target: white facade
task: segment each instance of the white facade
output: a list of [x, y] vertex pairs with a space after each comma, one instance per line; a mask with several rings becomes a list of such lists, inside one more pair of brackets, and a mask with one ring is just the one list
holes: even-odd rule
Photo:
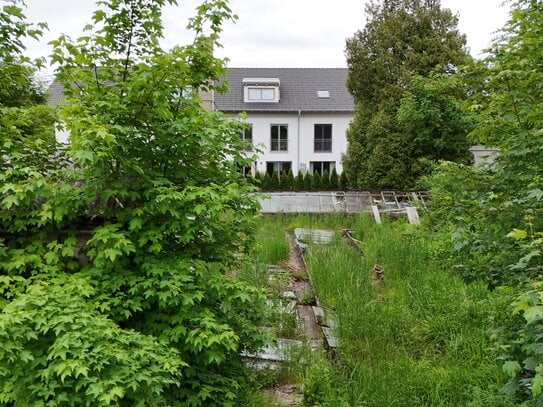
[[[272, 112], [256, 113], [247, 112], [247, 122], [251, 125], [253, 145], [258, 148], [261, 152], [254, 169], [259, 172], [265, 172], [269, 167], [270, 163], [289, 163], [295, 175], [299, 170], [304, 173], [308, 171], [312, 172], [317, 163], [334, 163], [329, 172], [333, 166], [338, 173], [342, 173], [342, 155], [347, 151], [347, 130], [353, 117], [353, 113], [339, 113], [327, 112], [321, 113], [309, 112], [287, 113]], [[273, 125], [287, 125], [287, 151], [272, 151], [272, 129]], [[330, 149], [328, 142], [324, 148], [318, 143], [315, 147], [315, 125], [331, 125], [332, 138]]]

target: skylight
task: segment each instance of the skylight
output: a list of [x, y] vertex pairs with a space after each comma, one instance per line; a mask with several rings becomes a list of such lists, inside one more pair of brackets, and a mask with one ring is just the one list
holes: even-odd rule
[[325, 99], [330, 98], [330, 94], [328, 90], [320, 90], [316, 92], [319, 99]]

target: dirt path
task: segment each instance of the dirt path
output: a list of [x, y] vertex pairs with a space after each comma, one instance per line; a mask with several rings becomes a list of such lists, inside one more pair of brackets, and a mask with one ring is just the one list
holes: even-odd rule
[[[295, 293], [297, 300], [296, 308], [298, 316], [298, 327], [304, 339], [309, 345], [314, 352], [322, 347], [322, 336], [321, 329], [317, 323], [312, 307], [318, 299], [312, 286], [311, 285], [309, 275], [300, 249], [297, 247], [294, 236], [291, 232], [286, 234], [289, 246], [289, 256], [288, 260], [282, 263], [281, 268], [289, 271], [290, 277], [288, 290]], [[278, 405], [292, 407], [300, 406], [303, 400], [303, 396], [301, 393], [300, 385], [291, 383], [269, 389], [266, 392]]]

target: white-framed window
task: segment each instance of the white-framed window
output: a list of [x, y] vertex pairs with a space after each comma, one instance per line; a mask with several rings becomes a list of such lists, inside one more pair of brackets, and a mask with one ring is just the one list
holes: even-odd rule
[[253, 149], [253, 126], [250, 122], [244, 128], [240, 136], [243, 141], [247, 143], [246, 147], [245, 145], [245, 150], [250, 151]]
[[250, 166], [241, 166], [240, 165], [239, 170], [243, 177], [246, 177], [251, 176], [254, 174], [254, 170], [256, 167], [256, 162], [255, 162]]
[[280, 95], [280, 80], [277, 78], [244, 78], [242, 82], [243, 86], [243, 95], [245, 103], [278, 103]]
[[275, 88], [252, 87], [247, 87], [248, 99], [250, 101], [275, 101]]
[[313, 174], [316, 172], [322, 175], [323, 172], [326, 171], [330, 174], [333, 170], [335, 168], [336, 162], [334, 161], [311, 161], [310, 164], [310, 173]]
[[288, 125], [284, 124], [272, 124], [270, 127], [271, 132], [270, 143], [270, 151], [275, 152], [288, 152]]
[[271, 175], [274, 173], [281, 174], [284, 172], [288, 172], [292, 167], [292, 162], [290, 161], [269, 161], [267, 162], [266, 163], [266, 172]]
[[314, 124], [314, 152], [332, 152], [332, 124]]

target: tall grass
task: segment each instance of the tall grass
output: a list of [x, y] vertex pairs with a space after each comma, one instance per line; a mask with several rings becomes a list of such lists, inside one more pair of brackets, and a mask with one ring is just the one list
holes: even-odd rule
[[[450, 271], [439, 269], [430, 256], [429, 239], [417, 229], [403, 222], [386, 222], [380, 226], [367, 217], [359, 217], [353, 226], [355, 237], [363, 241], [364, 257], [338, 239], [328, 246], [311, 246], [307, 254], [308, 265], [322, 305], [336, 309], [340, 320], [340, 338], [342, 343], [331, 379], [330, 394], [321, 400], [321, 405], [339, 406], [340, 401], [353, 406], [510, 406], [515, 405], [495, 390], [503, 383], [502, 373], [489, 350], [487, 331], [490, 327], [489, 316], [494, 306], [492, 295], [484, 286], [477, 284], [466, 285]], [[378, 263], [384, 270], [384, 283], [373, 287], [371, 280], [371, 267]]]
[[289, 247], [286, 239], [284, 227], [281, 222], [276, 222], [273, 218], [263, 217], [258, 228], [256, 238], [256, 244], [252, 255], [260, 261], [269, 264], [276, 264], [288, 259], [289, 255]]
[[248, 255], [243, 259], [239, 277], [258, 287], [265, 288], [268, 284], [268, 265], [275, 264], [288, 260], [289, 254], [289, 248], [285, 233], [284, 226], [279, 222], [274, 221], [273, 218], [262, 217], [259, 223], [254, 244]]

